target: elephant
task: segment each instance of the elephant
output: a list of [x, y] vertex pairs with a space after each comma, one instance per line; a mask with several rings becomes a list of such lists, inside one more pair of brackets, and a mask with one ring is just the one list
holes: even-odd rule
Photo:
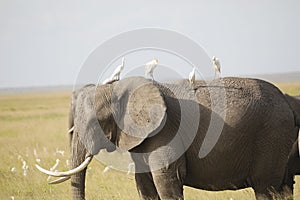
[[276, 86], [262, 80], [246, 78], [230, 77], [216, 79], [208, 83], [197, 80], [192, 88], [187, 80], [183, 80], [173, 83], [161, 83], [141, 77], [128, 77], [121, 80], [102, 85], [89, 85], [74, 92], [72, 96], [69, 126], [70, 130], [71, 162], [71, 170], [66, 172], [51, 172], [37, 166], [42, 172], [52, 176], [62, 177], [54, 183], [61, 182], [71, 177], [71, 183], [73, 199], [85, 199], [85, 182], [86, 168], [92, 157], [98, 153], [100, 149], [105, 149], [110, 152], [118, 148], [129, 151], [136, 167], [135, 180], [140, 199], [183, 199], [183, 185], [201, 189], [214, 191], [227, 190], [234, 190], [249, 187], [253, 188], [257, 199], [265, 198], [271, 198], [270, 191], [281, 193], [285, 188], [292, 189], [288, 183], [287, 168], [288, 157], [298, 133], [300, 124], [284, 95]]
[[291, 107], [294, 111], [296, 114], [296, 115], [300, 116], [300, 95], [295, 96], [291, 96], [287, 94], [285, 94], [285, 96]]

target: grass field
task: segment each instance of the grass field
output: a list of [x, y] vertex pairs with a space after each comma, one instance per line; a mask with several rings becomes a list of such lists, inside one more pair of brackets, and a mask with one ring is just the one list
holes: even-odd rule
[[[1, 160], [0, 169], [0, 199], [39, 199], [71, 199], [70, 185], [70, 181], [57, 185], [48, 185], [46, 175], [40, 173], [33, 165], [39, 161], [41, 166], [49, 168], [54, 165], [56, 159], [60, 160], [57, 170], [64, 170], [68, 169], [69, 150], [67, 128], [70, 93], [42, 93], [38, 94], [30, 94], [0, 95], [0, 156]], [[87, 199], [138, 199], [138, 195], [135, 186], [133, 175], [112, 170], [104, 174], [102, 172], [105, 166], [94, 160], [90, 165], [88, 169], [86, 182], [87, 186], [86, 193]], [[191, 200], [199, 199], [204, 200], [212, 199], [216, 200], [233, 199], [254, 199], [254, 192], [250, 189], [236, 191], [208, 192], [185, 187], [184, 193], [186, 199]], [[300, 93], [300, 83], [291, 83], [287, 84], [277, 84], [285, 92], [294, 95]], [[300, 199], [300, 179], [297, 177], [295, 193], [295, 199]]]

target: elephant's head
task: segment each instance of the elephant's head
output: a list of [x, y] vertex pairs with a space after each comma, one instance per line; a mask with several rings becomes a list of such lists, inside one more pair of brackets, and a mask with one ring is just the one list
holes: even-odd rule
[[150, 134], [152, 135], [158, 132], [164, 124], [166, 117], [166, 106], [162, 94], [152, 81], [139, 77], [132, 77], [109, 84], [94, 86], [96, 85], [89, 85], [73, 93], [71, 104], [70, 119], [71, 157], [71, 170], [67, 172], [50, 172], [37, 166], [40, 170], [50, 175], [63, 177], [58, 180], [51, 183], [59, 183], [66, 180], [70, 177], [73, 177], [71, 182], [72, 188], [73, 198], [76, 199], [84, 198], [85, 170], [93, 155], [95, 155], [102, 149], [106, 149], [111, 152], [117, 146], [124, 150], [131, 150], [143, 142]]
[[74, 119], [75, 132], [77, 132], [81, 142], [85, 145], [87, 152], [93, 155], [97, 154], [99, 150], [105, 148], [109, 151], [113, 150], [115, 145], [124, 150], [130, 150], [138, 145], [151, 134], [160, 129], [166, 117], [166, 107], [162, 96], [158, 88], [150, 81], [146, 79], [137, 77], [139, 78], [129, 78], [109, 84], [90, 87], [79, 93], [77, 97]]

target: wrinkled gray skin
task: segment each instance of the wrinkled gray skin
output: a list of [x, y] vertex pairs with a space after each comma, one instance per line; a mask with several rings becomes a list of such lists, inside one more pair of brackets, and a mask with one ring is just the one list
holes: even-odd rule
[[[163, 85], [140, 78], [131, 77], [110, 84], [98, 86], [88, 86], [73, 94], [70, 118], [70, 128], [75, 125], [74, 131], [71, 135], [72, 163], [72, 168], [77, 167], [84, 159], [87, 152], [94, 155], [101, 149], [113, 150], [111, 144], [115, 144], [125, 150], [131, 152], [137, 170], [152, 169], [161, 163], [165, 167], [149, 172], [135, 174], [137, 188], [141, 199], [183, 199], [183, 185], [206, 190], [214, 190], [239, 189], [252, 186], [258, 199], [268, 194], [269, 190], [279, 192], [287, 185], [286, 167], [289, 153], [297, 137], [298, 129], [294, 114], [284, 95], [274, 86], [261, 80], [236, 78], [222, 78], [225, 88], [218, 79], [207, 86], [202, 81], [197, 81], [193, 90], [187, 81], [182, 81], [172, 85]], [[222, 89], [226, 89], [226, 116], [220, 138], [210, 153], [201, 160], [198, 155], [210, 122], [211, 115], [219, 116], [219, 113], [211, 112], [211, 101], [208, 91], [208, 87], [213, 93], [212, 98], [217, 99]], [[73, 199], [84, 199], [85, 181], [85, 171], [71, 177]], [[125, 118], [128, 110], [133, 121], [142, 126], [148, 123], [151, 124], [148, 135], [154, 132], [149, 138], [133, 137], [138, 133]], [[157, 118], [149, 118], [147, 108], [151, 108], [152, 104], [160, 105], [156, 110]], [[186, 125], [174, 142], [170, 143], [176, 134], [180, 123]], [[134, 91], [134, 97], [130, 98], [134, 87], [142, 83], [148, 83], [139, 90]], [[181, 113], [179, 104], [183, 105], [190, 114], [186, 115]], [[198, 114], [196, 107], [200, 110], [200, 120], [196, 123], [191, 124]], [[142, 157], [137, 156], [139, 152], [151, 152]], [[195, 135], [189, 130], [199, 125]], [[170, 163], [168, 158], [179, 156], [174, 162]], [[97, 120], [101, 124], [104, 134], [97, 125]], [[190, 137], [193, 144], [188, 146]], [[96, 115], [90, 113], [95, 108]], [[119, 128], [115, 122], [121, 123]], [[216, 120], [223, 121], [221, 117]], [[179, 154], [186, 149], [185, 153]]]
[[[287, 170], [288, 175], [287, 176], [287, 180], [289, 187], [292, 187], [294, 183], [294, 176], [296, 175], [300, 175], [300, 162], [299, 151], [298, 140], [296, 140], [293, 145], [291, 152], [289, 156]], [[297, 117], [298, 121], [300, 117], [300, 95], [296, 96], [290, 96], [286, 94], [286, 98], [294, 112]]]
[[300, 95], [295, 96], [291, 96], [287, 94], [285, 94], [285, 96], [290, 105], [297, 115], [300, 116]]

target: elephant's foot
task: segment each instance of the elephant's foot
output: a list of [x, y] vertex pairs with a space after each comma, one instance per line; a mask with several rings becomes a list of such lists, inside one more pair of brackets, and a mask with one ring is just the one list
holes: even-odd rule
[[291, 190], [287, 187], [284, 187], [286, 188], [279, 190], [281, 191], [274, 190], [274, 188], [267, 190], [264, 192], [259, 192], [255, 191], [255, 195], [257, 200], [269, 200], [278, 199], [293, 200], [293, 191]]
[[255, 191], [255, 194], [256, 200], [273, 200], [272, 196], [270, 195], [260, 193], [256, 193]]
[[155, 186], [156, 186], [159, 197], [163, 200], [182, 200], [184, 199], [183, 194], [183, 185], [180, 179], [177, 177], [176, 172], [174, 174], [162, 173], [152, 173], [154, 181]]

